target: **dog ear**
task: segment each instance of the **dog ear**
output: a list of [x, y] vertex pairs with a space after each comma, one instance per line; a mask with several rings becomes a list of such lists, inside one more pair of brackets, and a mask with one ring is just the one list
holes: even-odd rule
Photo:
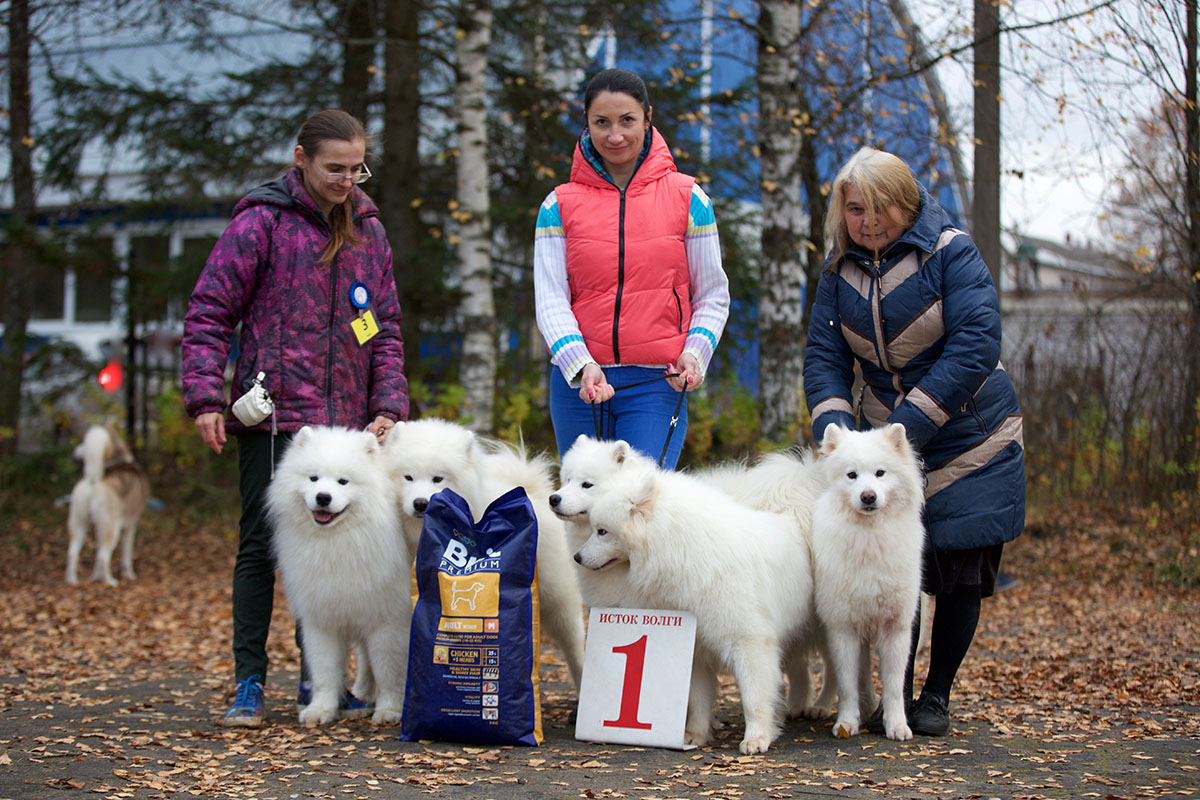
[[909, 445], [906, 436], [906, 431], [905, 426], [901, 423], [891, 423], [886, 427], [885, 432], [886, 437], [890, 444], [900, 453], [907, 456], [910, 451]]
[[375, 434], [365, 430], [360, 432], [360, 442], [364, 450], [369, 456], [381, 451], [382, 446]]
[[656, 475], [650, 473], [634, 490], [629, 496], [630, 506], [629, 516], [631, 525], [640, 531], [644, 529], [650, 518], [659, 495], [659, 483]]
[[614, 461], [618, 464], [623, 464], [631, 452], [631, 448], [629, 444], [623, 440], [618, 440], [614, 443], [613, 452]]
[[821, 454], [827, 456], [833, 453], [837, 446], [841, 435], [845, 432], [842, 428], [840, 424], [828, 425], [824, 432], [820, 448]]
[[381, 444], [381, 450], [387, 452], [396, 447], [399, 447], [398, 441], [401, 437], [402, 428], [406, 423], [403, 421], [396, 421], [394, 425], [388, 432]]
[[305, 425], [297, 432], [293, 441], [294, 444], [301, 444], [311, 438], [314, 434], [313, 429], [309, 426]]
[[105, 465], [109, 464], [118, 459], [121, 454], [121, 448], [112, 428], [106, 425], [103, 429], [107, 435], [107, 439], [105, 444], [103, 458]]

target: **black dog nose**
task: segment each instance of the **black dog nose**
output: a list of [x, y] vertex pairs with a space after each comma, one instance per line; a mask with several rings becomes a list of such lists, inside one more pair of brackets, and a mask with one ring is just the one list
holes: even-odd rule
[[332, 498], [329, 493], [322, 492], [317, 495], [316, 498], [317, 505], [323, 508], [327, 507], [330, 505]]
[[548, 499], [549, 503], [552, 507], [556, 507], [560, 504], [561, 500], [560, 495], [556, 494], [552, 494]]
[[575, 562], [581, 564], [582, 564], [582, 559], [579, 553], [575, 553], [573, 557]]
[[864, 506], [872, 506], [876, 503], [877, 497], [876, 493], [870, 490], [862, 492], [860, 497]]
[[419, 513], [422, 513], [426, 511], [429, 504], [428, 498], [416, 498], [412, 503], [414, 510]]

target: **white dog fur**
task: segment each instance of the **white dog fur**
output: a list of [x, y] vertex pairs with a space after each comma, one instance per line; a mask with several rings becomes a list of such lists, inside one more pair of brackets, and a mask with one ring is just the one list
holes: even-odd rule
[[878, 651], [885, 735], [894, 740], [911, 739], [902, 692], [913, 621], [918, 608], [924, 531], [921, 517], [923, 486], [921, 467], [906, 438], [903, 425], [895, 424], [861, 433], [831, 425], [824, 433], [819, 460], [830, 486], [818, 499], [814, 511], [813, 543], [816, 609], [828, 633], [839, 690], [838, 714], [832, 734], [843, 739], [860, 733], [862, 706], [857, 700], [863, 645], [870, 644]]
[[429, 500], [436, 492], [449, 488], [464, 498], [478, 520], [492, 501], [517, 486], [524, 488], [534, 508], [538, 523], [537, 567], [541, 625], [562, 651], [572, 680], [578, 688], [583, 663], [584, 651], [583, 607], [561, 521], [552, 513], [547, 500], [553, 485], [550, 463], [543, 457], [528, 457], [521, 449], [480, 437], [454, 422], [433, 418], [399, 423], [389, 432], [383, 448], [387, 468], [398, 494], [402, 523], [411, 552], [415, 554]]
[[138, 522], [147, 505], [150, 494], [149, 483], [144, 471], [133, 459], [129, 450], [117, 436], [104, 426], [93, 426], [87, 431], [81, 444], [75, 448], [73, 455], [84, 464], [83, 476], [76, 484], [71, 495], [68, 517], [69, 539], [65, 582], [76, 585], [79, 557], [89, 530], [94, 529], [96, 550], [92, 578], [114, 586], [118, 583], [111, 571], [112, 557], [117, 544], [121, 543], [121, 570], [126, 579], [136, 579], [133, 564], [133, 551]]
[[303, 724], [327, 724], [337, 719], [340, 696], [344, 684], [348, 647], [356, 646], [360, 657], [353, 693], [361, 699], [375, 701], [374, 724], [400, 723], [404, 700], [412, 606], [410, 561], [399, 518], [394, 487], [383, 468], [381, 449], [372, 433], [337, 428], [301, 428], [281, 460], [268, 491], [268, 508], [274, 527], [273, 546], [290, 607], [302, 624], [303, 652], [313, 677], [311, 702], [299, 714]]
[[[695, 473], [697, 478], [720, 488], [737, 501], [753, 508], [790, 515], [810, 550], [814, 508], [817, 498], [827, 486], [827, 478], [810, 449], [793, 448], [787, 451], [766, 454], [756, 463], [733, 462], [702, 469]], [[810, 622], [809, 634], [804, 637], [800, 646], [786, 655], [785, 666], [788, 677], [788, 713], [791, 718], [821, 719], [831, 716], [837, 699], [837, 683], [833, 674], [825, 631], [814, 614]], [[868, 653], [860, 670], [859, 690], [860, 708], [869, 713], [874, 709], [875, 699]], [[812, 689], [811, 655], [819, 651], [825, 666], [821, 691], [814, 703]]]
[[[570, 552], [575, 553], [592, 534], [590, 511], [595, 501], [610, 488], [624, 467], [642, 470], [656, 468], [655, 461], [634, 450], [624, 441], [599, 441], [581, 434], [563, 456], [559, 472], [560, 486], [549, 498], [549, 505], [565, 524], [566, 536]], [[601, 571], [590, 570], [572, 562], [585, 606], [590, 608], [617, 607], [631, 607], [629, 601], [628, 565], [619, 563]]]
[[740, 750], [748, 754], [765, 752], [780, 731], [784, 707], [781, 660], [806, 632], [811, 613], [810, 563], [807, 545], [790, 517], [758, 510], [737, 503], [721, 491], [686, 474], [664, 471], [627, 459], [590, 508], [592, 533], [575, 554], [576, 561], [592, 571], [624, 570], [622, 580], [628, 591], [622, 605], [689, 611], [697, 616], [697, 640], [685, 728], [685, 742], [704, 746], [710, 739], [718, 670], [732, 671], [740, 690], [746, 727]]

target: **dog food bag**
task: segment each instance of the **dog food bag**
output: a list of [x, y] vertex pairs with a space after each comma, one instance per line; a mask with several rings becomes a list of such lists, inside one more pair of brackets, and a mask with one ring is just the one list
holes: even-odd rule
[[525, 490], [517, 488], [494, 500], [476, 524], [465, 500], [447, 488], [431, 497], [414, 560], [414, 610], [411, 629], [408, 672], [401, 737], [408, 741], [425, 739], [492, 744], [541, 744], [542, 732], [539, 692], [540, 630], [536, 573], [537, 521]]

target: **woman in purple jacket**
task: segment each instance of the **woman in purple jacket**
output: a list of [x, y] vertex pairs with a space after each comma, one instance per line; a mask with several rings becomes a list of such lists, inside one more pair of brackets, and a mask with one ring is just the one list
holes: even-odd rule
[[[409, 412], [400, 327], [400, 311], [392, 269], [392, 254], [375, 205], [358, 186], [372, 175], [365, 164], [368, 137], [361, 122], [341, 110], [324, 110], [310, 117], [299, 130], [293, 165], [286, 174], [251, 191], [234, 208], [233, 219], [208, 258], [189, 302], [182, 345], [184, 402], [206, 445], [220, 454], [228, 431], [237, 437], [242, 511], [233, 586], [233, 647], [237, 685], [234, 703], [224, 718], [224, 725], [257, 726], [263, 723], [263, 691], [267, 667], [266, 643], [272, 611], [275, 573], [264, 497], [274, 467], [294, 432], [306, 425], [332, 425], [365, 428], [381, 436]], [[274, 413], [256, 424], [246, 424], [230, 412], [234, 403], [251, 389], [258, 373], [266, 374], [262, 385], [273, 401]], [[240, 346], [229, 403], [225, 397], [225, 371], [235, 330], [240, 323]], [[366, 706], [347, 694], [346, 711], [364, 711]], [[306, 703], [306, 675], [302, 675], [299, 703]]]

